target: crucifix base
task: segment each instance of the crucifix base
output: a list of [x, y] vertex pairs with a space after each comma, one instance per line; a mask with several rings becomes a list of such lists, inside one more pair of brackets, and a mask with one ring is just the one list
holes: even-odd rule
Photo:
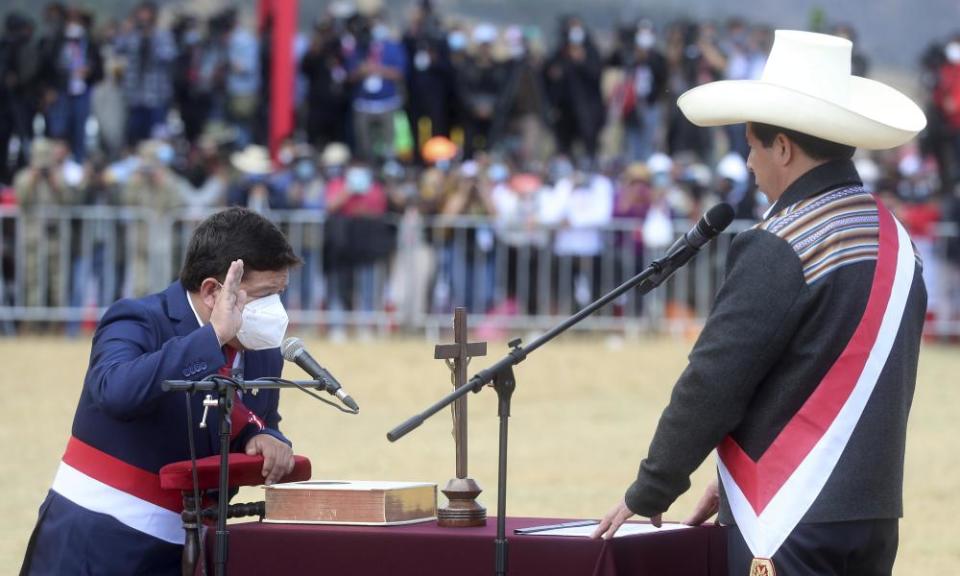
[[442, 491], [449, 501], [448, 506], [439, 508], [437, 512], [439, 527], [474, 527], [486, 525], [486, 509], [475, 500], [483, 490], [478, 485], [472, 478], [456, 478], [450, 480]]

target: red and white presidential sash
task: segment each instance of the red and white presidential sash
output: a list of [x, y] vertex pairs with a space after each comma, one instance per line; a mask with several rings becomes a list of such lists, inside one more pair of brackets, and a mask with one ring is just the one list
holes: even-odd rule
[[182, 497], [177, 491], [161, 489], [158, 475], [131, 465], [99, 450], [75, 437], [71, 437], [53, 483], [52, 490], [87, 510], [108, 515], [133, 529], [170, 543], [183, 545], [185, 538], [180, 512], [182, 508]]
[[850, 341], [822, 381], [761, 457], [754, 462], [729, 435], [718, 447], [718, 470], [733, 516], [751, 552], [758, 558], [772, 558], [818, 497], [835, 467], [853, 432], [876, 385], [897, 335], [914, 277], [915, 259], [909, 235], [878, 200], [879, 252], [871, 290], [863, 316]]

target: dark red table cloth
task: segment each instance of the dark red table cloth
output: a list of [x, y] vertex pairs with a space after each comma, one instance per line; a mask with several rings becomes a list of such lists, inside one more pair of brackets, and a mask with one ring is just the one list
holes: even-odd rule
[[[494, 573], [494, 540], [496, 532], [496, 518], [489, 518], [486, 526], [478, 528], [439, 528], [434, 521], [406, 526], [370, 527], [251, 523], [231, 524], [227, 573], [232, 576], [273, 574], [431, 576], [489, 576]], [[515, 528], [557, 523], [565, 520], [536, 518], [507, 518], [508, 572], [511, 576], [604, 576], [635, 575], [720, 576], [726, 574], [726, 540], [724, 529], [714, 525], [652, 534], [626, 536], [606, 542], [584, 538], [513, 534]], [[212, 574], [215, 531], [207, 531], [206, 544], [208, 573]]]

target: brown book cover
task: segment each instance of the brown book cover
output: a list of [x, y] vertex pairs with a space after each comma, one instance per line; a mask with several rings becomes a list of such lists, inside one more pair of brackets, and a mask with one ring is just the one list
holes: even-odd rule
[[436, 517], [437, 484], [428, 483], [377, 481], [303, 481], [265, 487], [265, 522], [295, 523], [382, 525], [406, 524], [431, 520]]

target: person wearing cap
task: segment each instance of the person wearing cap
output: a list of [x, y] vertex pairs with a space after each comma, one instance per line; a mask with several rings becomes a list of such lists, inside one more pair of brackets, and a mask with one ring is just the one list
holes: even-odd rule
[[230, 162], [240, 177], [228, 191], [227, 198], [227, 204], [233, 206], [243, 206], [262, 213], [278, 209], [285, 209], [289, 206], [285, 193], [270, 176], [275, 175], [274, 164], [270, 157], [269, 151], [265, 147], [257, 145], [249, 145], [242, 150], [234, 153], [230, 157]]
[[750, 148], [748, 163], [759, 188], [774, 204], [757, 226], [736, 236], [730, 246], [725, 283], [657, 427], [646, 458], [622, 500], [604, 518], [593, 535], [611, 537], [632, 514], [649, 517], [657, 525], [673, 501], [690, 487], [690, 474], [716, 449], [719, 480], [711, 483], [687, 523], [699, 524], [717, 512], [727, 531], [729, 575], [792, 574], [890, 575], [898, 543], [907, 419], [914, 389], [926, 300], [920, 261], [904, 228], [878, 199], [864, 190], [851, 159], [856, 148], [885, 149], [909, 142], [927, 123], [920, 108], [903, 94], [881, 83], [850, 75], [852, 43], [832, 35], [779, 30], [760, 81], [716, 81], [686, 92], [677, 103], [685, 116], [700, 127], [744, 123]]
[[347, 145], [340, 142], [334, 142], [325, 146], [321, 154], [320, 163], [323, 175], [327, 180], [337, 178], [342, 176], [351, 159], [351, 152]]

